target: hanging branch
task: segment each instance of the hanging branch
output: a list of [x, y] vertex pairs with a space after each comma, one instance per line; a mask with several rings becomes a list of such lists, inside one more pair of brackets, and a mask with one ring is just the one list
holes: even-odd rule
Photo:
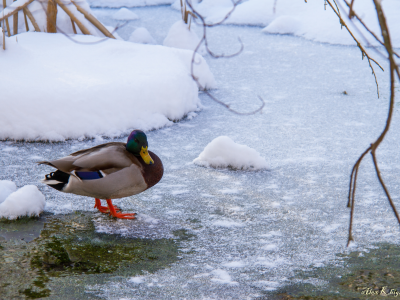
[[[360, 156], [353, 167], [350, 178], [350, 182], [348, 200], [348, 205], [351, 209], [350, 214], [350, 220], [347, 247], [353, 239], [352, 230], [354, 215], [355, 196], [359, 167], [362, 161], [368, 153], [371, 153], [376, 174], [397, 220], [400, 225], [400, 217], [393, 201], [381, 175], [376, 155], [376, 151], [388, 132], [391, 124], [393, 114], [395, 99], [395, 71], [400, 80], [399, 66], [396, 63], [394, 57], [395, 53], [393, 50], [385, 16], [381, 7], [380, 0], [373, 0], [379, 22], [381, 33], [383, 37], [383, 42], [381, 42], [385, 48], [388, 54], [387, 58], [390, 66], [390, 97], [388, 117], [387, 117], [385, 126], [383, 131], [374, 143], [371, 144]], [[352, 0], [350, 4], [346, 1], [345, 1], [350, 9], [349, 16], [354, 16], [359, 20], [360, 20], [353, 9], [354, 0]], [[369, 32], [371, 32], [363, 22], [360, 22]], [[377, 41], [380, 42], [379, 38], [374, 34], [372, 34]]]
[[[361, 50], [362, 54], [362, 58], [367, 57], [369, 65], [372, 71], [373, 76], [374, 74], [375, 81], [377, 88], [377, 94], [379, 99], [379, 87], [375, 71], [371, 63], [371, 61], [375, 63], [383, 72], [384, 70], [380, 64], [375, 60], [369, 56], [369, 55], [364, 48], [351, 31], [341, 16], [339, 10], [336, 10], [333, 6], [331, 2], [331, 0], [325, 0], [338, 17], [340, 21], [341, 26], [344, 26], [356, 43], [359, 49]], [[334, 0], [335, 6], [337, 7], [336, 1]]]
[[233, 113], [239, 115], [252, 115], [257, 113], [261, 111], [265, 105], [264, 101], [259, 95], [258, 98], [260, 99], [261, 103], [260, 107], [255, 110], [251, 112], [243, 113], [230, 108], [230, 105], [225, 103], [214, 96], [207, 90], [201, 85], [198, 79], [194, 74], [194, 70], [195, 58], [198, 51], [204, 41], [206, 51], [214, 58], [230, 58], [239, 55], [243, 51], [244, 47], [242, 42], [240, 38], [238, 38], [241, 46], [239, 50], [235, 53], [227, 55], [223, 54], [216, 54], [212, 51], [210, 49], [208, 45], [207, 32], [207, 28], [215, 27], [221, 24], [228, 19], [235, 9], [243, 0], [239, 0], [236, 2], [232, 0], [233, 6], [232, 8], [225, 16], [221, 21], [214, 23], [206, 23], [205, 19], [199, 12], [195, 10], [190, 1], [191, 0], [185, 0], [187, 5], [193, 13], [200, 21], [203, 28], [203, 35], [200, 41], [194, 51], [191, 62], [191, 75], [193, 79], [198, 85], [201, 90], [209, 97], [214, 101], [223, 106], [228, 110]]

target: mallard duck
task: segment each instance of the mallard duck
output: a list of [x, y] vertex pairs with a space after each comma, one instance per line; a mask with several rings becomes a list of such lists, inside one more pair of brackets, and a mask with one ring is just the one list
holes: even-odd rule
[[[110, 213], [113, 217], [125, 219], [135, 219], [135, 213], [119, 213], [120, 209], [112, 204], [112, 199], [122, 198], [141, 193], [159, 182], [163, 175], [163, 164], [157, 155], [148, 150], [148, 145], [147, 138], [144, 132], [139, 130], [134, 130], [129, 136], [126, 144], [119, 142], [112, 142], [99, 145], [91, 148], [78, 151], [60, 159], [51, 161], [42, 161], [37, 164], [45, 164], [53, 167], [58, 170], [46, 175], [42, 182], [53, 188], [66, 193], [71, 193], [95, 198], [95, 206], [101, 213]], [[106, 199], [108, 207], [102, 206], [100, 199]]]

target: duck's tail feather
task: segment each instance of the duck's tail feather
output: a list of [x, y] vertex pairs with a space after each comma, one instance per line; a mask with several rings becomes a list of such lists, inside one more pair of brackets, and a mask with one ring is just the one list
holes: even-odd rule
[[[41, 182], [48, 185], [53, 188], [58, 189], [56, 190], [62, 191], [63, 189], [68, 183], [70, 176], [70, 174], [68, 174], [59, 170], [56, 171], [46, 175], [44, 179]], [[48, 163], [46, 162], [42, 162], [46, 164]]]

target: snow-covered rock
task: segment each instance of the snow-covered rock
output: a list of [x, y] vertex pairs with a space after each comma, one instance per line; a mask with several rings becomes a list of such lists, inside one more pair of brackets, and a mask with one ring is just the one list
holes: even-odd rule
[[[128, 133], [134, 128], [150, 130], [173, 124], [172, 120], [179, 120], [192, 111], [198, 110], [200, 104], [197, 85], [190, 75], [191, 51], [160, 46], [144, 45], [110, 39], [106, 39], [99, 43], [87, 45], [72, 42], [61, 34], [31, 33], [18, 34], [18, 42], [14, 37], [6, 38], [6, 51], [1, 50], [0, 65], [7, 70], [7, 76], [3, 76], [1, 86], [8, 87], [1, 90], [2, 109], [0, 109], [0, 139], [50, 140], [61, 141], [70, 138], [96, 137], [100, 135], [113, 137]], [[204, 59], [198, 54], [194, 68], [195, 76], [199, 78], [201, 85], [206, 88], [215, 88], [214, 77]], [[78, 35], [74, 37], [82, 43], [93, 43], [100, 39], [92, 36]]]
[[10, 181], [0, 181], [0, 218], [6, 218], [11, 220], [16, 219], [19, 217], [28, 216], [28, 217], [37, 216], [43, 211], [45, 204], [45, 198], [43, 194], [38, 190], [36, 186], [32, 185], [27, 185], [17, 190], [17, 189], [14, 183]]
[[145, 44], [156, 44], [156, 42], [146, 28], [142, 27], [138, 28], [130, 35], [129, 40], [131, 42]]
[[194, 163], [201, 166], [220, 168], [231, 167], [236, 169], [253, 170], [265, 169], [268, 167], [266, 162], [257, 151], [245, 145], [237, 144], [230, 138], [226, 136], [221, 136], [216, 138], [207, 145], [197, 158], [192, 161]]
[[163, 5], [170, 4], [174, 2], [174, 0], [88, 0], [89, 4], [90, 2], [91, 7], [107, 7], [111, 8], [128, 7], [137, 7], [148, 6]]
[[138, 15], [128, 9], [124, 7], [123, 7], [114, 14], [113, 14], [112, 18], [116, 20], [126, 21], [131, 20], [135, 20], [139, 18]]
[[[173, 24], [168, 32], [167, 36], [164, 40], [163, 45], [165, 46], [183, 49], [186, 49], [194, 51], [200, 43], [200, 39], [197, 35], [193, 30], [192, 26], [189, 30], [188, 24], [186, 24], [181, 20]], [[198, 49], [198, 53], [205, 54], [204, 46], [202, 46]], [[193, 22], [191, 26], [195, 25]]]

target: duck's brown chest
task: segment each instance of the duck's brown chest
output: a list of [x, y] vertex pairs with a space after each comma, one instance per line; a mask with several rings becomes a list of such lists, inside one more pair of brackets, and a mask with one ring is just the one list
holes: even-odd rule
[[163, 165], [159, 157], [154, 153], [150, 151], [149, 152], [149, 153], [154, 162], [155, 163], [150, 165], [148, 164], [142, 163], [144, 179], [147, 185], [147, 189], [153, 186], [158, 183], [161, 179], [163, 175], [164, 169], [163, 170]]

